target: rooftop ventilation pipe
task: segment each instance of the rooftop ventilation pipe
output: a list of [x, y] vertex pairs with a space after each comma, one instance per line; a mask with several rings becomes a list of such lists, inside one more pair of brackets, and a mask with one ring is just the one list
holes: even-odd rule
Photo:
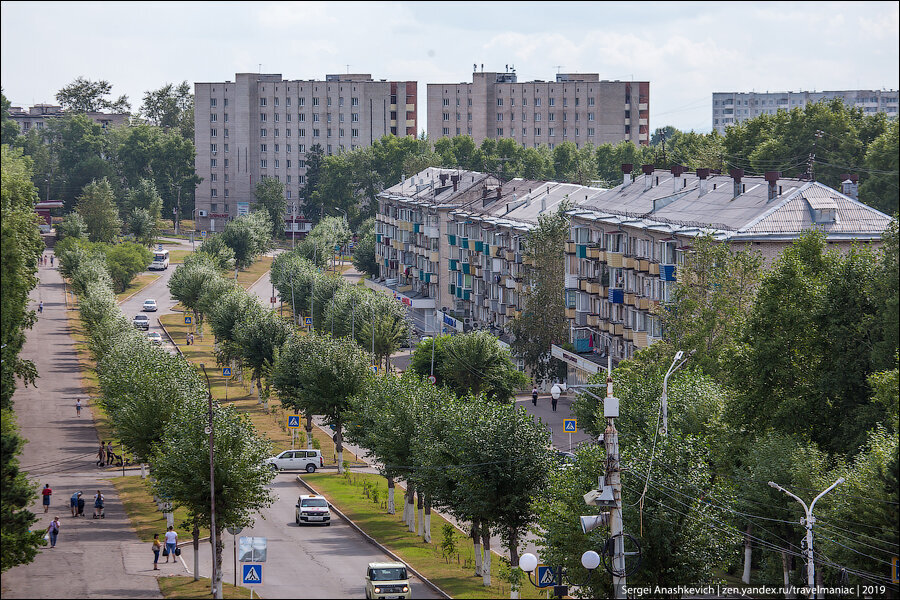
[[776, 198], [779, 194], [778, 186], [777, 184], [778, 180], [781, 176], [781, 172], [775, 171], [766, 171], [764, 177], [767, 183], [767, 201], [770, 201]]
[[673, 191], [677, 193], [683, 186], [679, 186], [679, 179], [686, 169], [683, 165], [675, 165], [671, 167], [671, 172], [673, 176]]
[[628, 185], [632, 183], [632, 179], [631, 175], [633, 168], [633, 164], [626, 163], [621, 165], [623, 176], [623, 187]]
[[841, 190], [844, 195], [858, 201], [858, 182], [859, 176], [854, 174], [841, 174], [842, 184], [842, 188]]
[[742, 191], [741, 180], [744, 175], [744, 169], [730, 169], [730, 175], [734, 181], [733, 194], [733, 198], [736, 198], [740, 196]]
[[704, 168], [700, 169], [696, 169], [696, 173], [699, 179], [699, 192], [698, 197], [701, 197], [707, 193], [708, 189], [708, 178], [710, 173], [710, 169]]
[[652, 178], [651, 176], [654, 170], [654, 165], [650, 164], [646, 164], [641, 166], [644, 177], [644, 191], [649, 190], [652, 186]]

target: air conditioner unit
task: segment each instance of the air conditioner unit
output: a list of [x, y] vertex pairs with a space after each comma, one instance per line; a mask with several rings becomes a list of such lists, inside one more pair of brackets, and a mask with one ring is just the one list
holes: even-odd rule
[[198, 215], [201, 217], [206, 217], [208, 216], [208, 212], [205, 210], [198, 210]]

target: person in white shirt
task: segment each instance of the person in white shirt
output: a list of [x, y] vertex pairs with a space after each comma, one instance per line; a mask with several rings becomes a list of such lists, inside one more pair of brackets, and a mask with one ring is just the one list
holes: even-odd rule
[[168, 563], [171, 556], [173, 562], [176, 562], [175, 551], [177, 544], [177, 534], [174, 530], [173, 526], [169, 526], [168, 530], [165, 534], [166, 558], [166, 563]]

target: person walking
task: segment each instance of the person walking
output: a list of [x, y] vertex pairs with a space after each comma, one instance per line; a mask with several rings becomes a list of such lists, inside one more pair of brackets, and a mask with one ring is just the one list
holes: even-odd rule
[[162, 545], [159, 539], [159, 534], [154, 534], [153, 539], [152, 546], [152, 550], [154, 555], [153, 566], [153, 570], [159, 570], [158, 566], [158, 562], [161, 549]]
[[189, 345], [194, 345], [194, 335], [191, 331], [191, 333], [189, 333]]
[[80, 490], [78, 493], [78, 501], [77, 499], [78, 507], [78, 516], [84, 517], [85, 497], [84, 499], [83, 494]]
[[103, 441], [101, 439], [100, 445], [98, 451], [98, 456], [97, 467], [105, 467], [105, 446]]
[[51, 500], [52, 490], [49, 485], [50, 484], [45, 484], [45, 488], [43, 488], [41, 492], [42, 496], [42, 501], [44, 508], [44, 513], [48, 512]]
[[552, 411], [555, 412], [557, 411], [557, 407], [558, 399], [551, 396], [551, 401]]
[[60, 526], [59, 516], [57, 516], [53, 520], [48, 527], [47, 531], [49, 536], [50, 545], [51, 549], [55, 547]]
[[166, 557], [166, 563], [168, 563], [170, 556], [174, 562], [176, 562], [175, 557], [175, 550], [177, 546], [177, 534], [174, 530], [174, 526], [169, 526], [167, 531], [165, 534], [165, 545], [166, 551], [164, 554]]
[[82, 493], [81, 491], [77, 491], [71, 496], [70, 501], [70, 506], [73, 518], [77, 517], [78, 513], [78, 502], [80, 497]]
[[111, 441], [108, 441], [106, 447], [106, 459], [107, 465], [112, 465], [114, 460], [114, 454], [113, 447]]
[[38, 313], [41, 314], [42, 314], [43, 310], [43, 302], [41, 301], [39, 301], [38, 309]]
[[80, 418], [82, 407], [81, 400], [77, 398], [75, 408], [76, 406], [76, 416]]
[[97, 493], [94, 498], [94, 513], [93, 518], [105, 518], [104, 509], [104, 497], [99, 489]]
[[537, 406], [538, 392], [536, 386], [534, 386], [532, 392], [532, 401], [534, 406]]
[[52, 253], [50, 256], [50, 266], [53, 267], [54, 263], [54, 256]]

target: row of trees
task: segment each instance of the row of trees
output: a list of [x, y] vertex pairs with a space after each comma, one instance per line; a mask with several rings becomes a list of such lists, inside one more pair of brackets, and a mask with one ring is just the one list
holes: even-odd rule
[[100, 401], [118, 438], [137, 460], [150, 464], [153, 490], [158, 497], [187, 509], [197, 551], [200, 525], [209, 527], [211, 519], [211, 491], [209, 479], [196, 474], [210, 472], [207, 426], [214, 427], [216, 540], [215, 557], [217, 568], [216, 597], [221, 597], [222, 554], [224, 546], [222, 534], [226, 525], [251, 526], [255, 513], [273, 501], [269, 486], [273, 474], [262, 465], [270, 451], [268, 441], [257, 436], [248, 416], [239, 413], [232, 407], [215, 405], [210, 416], [207, 399], [209, 392], [201, 374], [180, 355], [173, 355], [153, 345], [129, 323], [118, 307], [103, 256], [75, 246], [60, 249], [60, 265], [79, 301], [80, 317], [88, 335], [88, 346], [96, 362], [101, 394]]
[[37, 193], [31, 181], [31, 160], [4, 144], [0, 150], [0, 175], [2, 182], [0, 197], [0, 306], [0, 409], [2, 424], [0, 435], [0, 525], [2, 529], [2, 543], [0, 547], [0, 571], [32, 561], [38, 548], [43, 542], [41, 533], [29, 531], [37, 519], [28, 509], [36, 489], [19, 469], [18, 458], [25, 441], [20, 437], [13, 408], [13, 396], [18, 383], [33, 384], [38, 376], [34, 363], [19, 356], [26, 340], [26, 332], [36, 321], [35, 311], [29, 308], [29, 293], [38, 285], [37, 270], [38, 259], [44, 248], [33, 207]]

